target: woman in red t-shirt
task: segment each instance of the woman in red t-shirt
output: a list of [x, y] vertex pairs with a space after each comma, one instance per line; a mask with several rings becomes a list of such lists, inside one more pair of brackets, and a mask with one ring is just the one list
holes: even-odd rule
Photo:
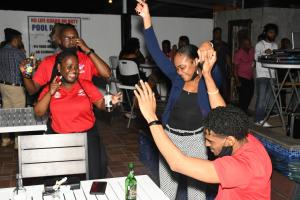
[[[101, 178], [106, 175], [99, 172], [106, 166], [101, 166], [100, 147], [100, 138], [95, 123], [95, 118], [93, 110], [93, 105], [100, 109], [105, 109], [103, 96], [92, 82], [87, 80], [78, 80], [79, 71], [78, 58], [75, 52], [68, 50], [60, 53], [56, 58], [55, 67], [57, 67], [61, 75], [54, 78], [49, 85], [44, 88], [40, 95], [37, 103], [34, 108], [36, 115], [41, 116], [45, 115], [48, 110], [50, 110], [49, 114], [51, 122], [50, 132], [62, 134], [70, 133], [87, 132], [89, 157], [90, 174], [90, 178]], [[112, 103], [115, 104], [119, 102], [121, 98], [121, 93], [112, 96]], [[94, 159], [90, 159], [92, 155]]]

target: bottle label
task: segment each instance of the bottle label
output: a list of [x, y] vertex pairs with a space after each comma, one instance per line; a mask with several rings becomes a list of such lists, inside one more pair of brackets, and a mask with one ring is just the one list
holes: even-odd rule
[[29, 78], [32, 76], [33, 70], [33, 66], [29, 63], [25, 65], [25, 68], [24, 75]]
[[127, 199], [130, 200], [136, 200], [136, 193], [137, 195], [136, 189], [136, 185], [132, 186], [128, 186], [127, 191], [128, 189], [128, 195]]
[[112, 95], [109, 94], [104, 96], [105, 103], [105, 107], [107, 108], [111, 108], [112, 106]]

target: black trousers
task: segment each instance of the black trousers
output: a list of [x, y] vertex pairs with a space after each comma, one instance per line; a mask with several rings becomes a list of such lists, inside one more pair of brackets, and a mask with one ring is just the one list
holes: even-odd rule
[[249, 105], [253, 96], [254, 90], [254, 81], [252, 78], [251, 80], [240, 77], [238, 77], [241, 84], [242, 85], [238, 88], [239, 98], [239, 105], [242, 110], [246, 112], [247, 112], [248, 108]]
[[[100, 138], [99, 132], [98, 131], [96, 125], [94, 125], [91, 129], [87, 130], [87, 135], [88, 151], [88, 155], [89, 175], [89, 179], [96, 179], [105, 178], [107, 173], [107, 155], [105, 147]], [[56, 134], [56, 133], [51, 127], [50, 123], [47, 124], [47, 134]]]

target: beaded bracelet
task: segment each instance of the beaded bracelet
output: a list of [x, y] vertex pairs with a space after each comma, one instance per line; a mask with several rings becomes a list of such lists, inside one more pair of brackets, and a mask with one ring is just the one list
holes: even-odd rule
[[149, 123], [148, 124], [149, 127], [153, 125], [162, 125], [162, 122], [159, 120], [155, 120], [153, 121], [152, 121]]

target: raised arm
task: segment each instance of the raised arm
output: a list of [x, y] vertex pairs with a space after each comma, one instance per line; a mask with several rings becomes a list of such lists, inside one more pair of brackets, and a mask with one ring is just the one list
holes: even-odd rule
[[[158, 124], [150, 125], [150, 130], [156, 144], [160, 152], [166, 160], [172, 170], [176, 172], [180, 173], [198, 180], [209, 183], [219, 183], [219, 179], [215, 168], [212, 162], [210, 161], [197, 158], [189, 157], [180, 151], [172, 142], [164, 131], [162, 125]], [[148, 123], [152, 122], [158, 119], [155, 113], [156, 107], [156, 102], [155, 97], [151, 89], [147, 83], [140, 82], [142, 87], [136, 86], [137, 90], [134, 93], [138, 100], [139, 106], [142, 113]]]
[[145, 28], [144, 33], [145, 40], [146, 44], [148, 50], [155, 62], [162, 71], [170, 80], [174, 80], [174, 79], [177, 75], [177, 73], [174, 64], [165, 55], [161, 50], [158, 42], [153, 29], [152, 24], [151, 18], [148, 6], [148, 4], [141, 0], [136, 0], [138, 1], [137, 5], [135, 9], [138, 14], [139, 15], [143, 18], [144, 28]]
[[104, 61], [95, 53], [93, 49], [89, 48], [86, 43], [85, 43], [83, 39], [79, 38], [75, 40], [78, 47], [79, 46], [89, 57], [94, 64], [99, 75], [105, 78], [109, 78], [111, 75], [111, 71], [108, 64]]
[[205, 42], [203, 43], [202, 43], [198, 50], [199, 62], [203, 63], [202, 74], [204, 78], [206, 84], [210, 105], [212, 109], [221, 106], [226, 106], [226, 104], [220, 93], [218, 88], [212, 76], [212, 68], [213, 68], [216, 61], [216, 52], [211, 48], [211, 43], [209, 42]]

